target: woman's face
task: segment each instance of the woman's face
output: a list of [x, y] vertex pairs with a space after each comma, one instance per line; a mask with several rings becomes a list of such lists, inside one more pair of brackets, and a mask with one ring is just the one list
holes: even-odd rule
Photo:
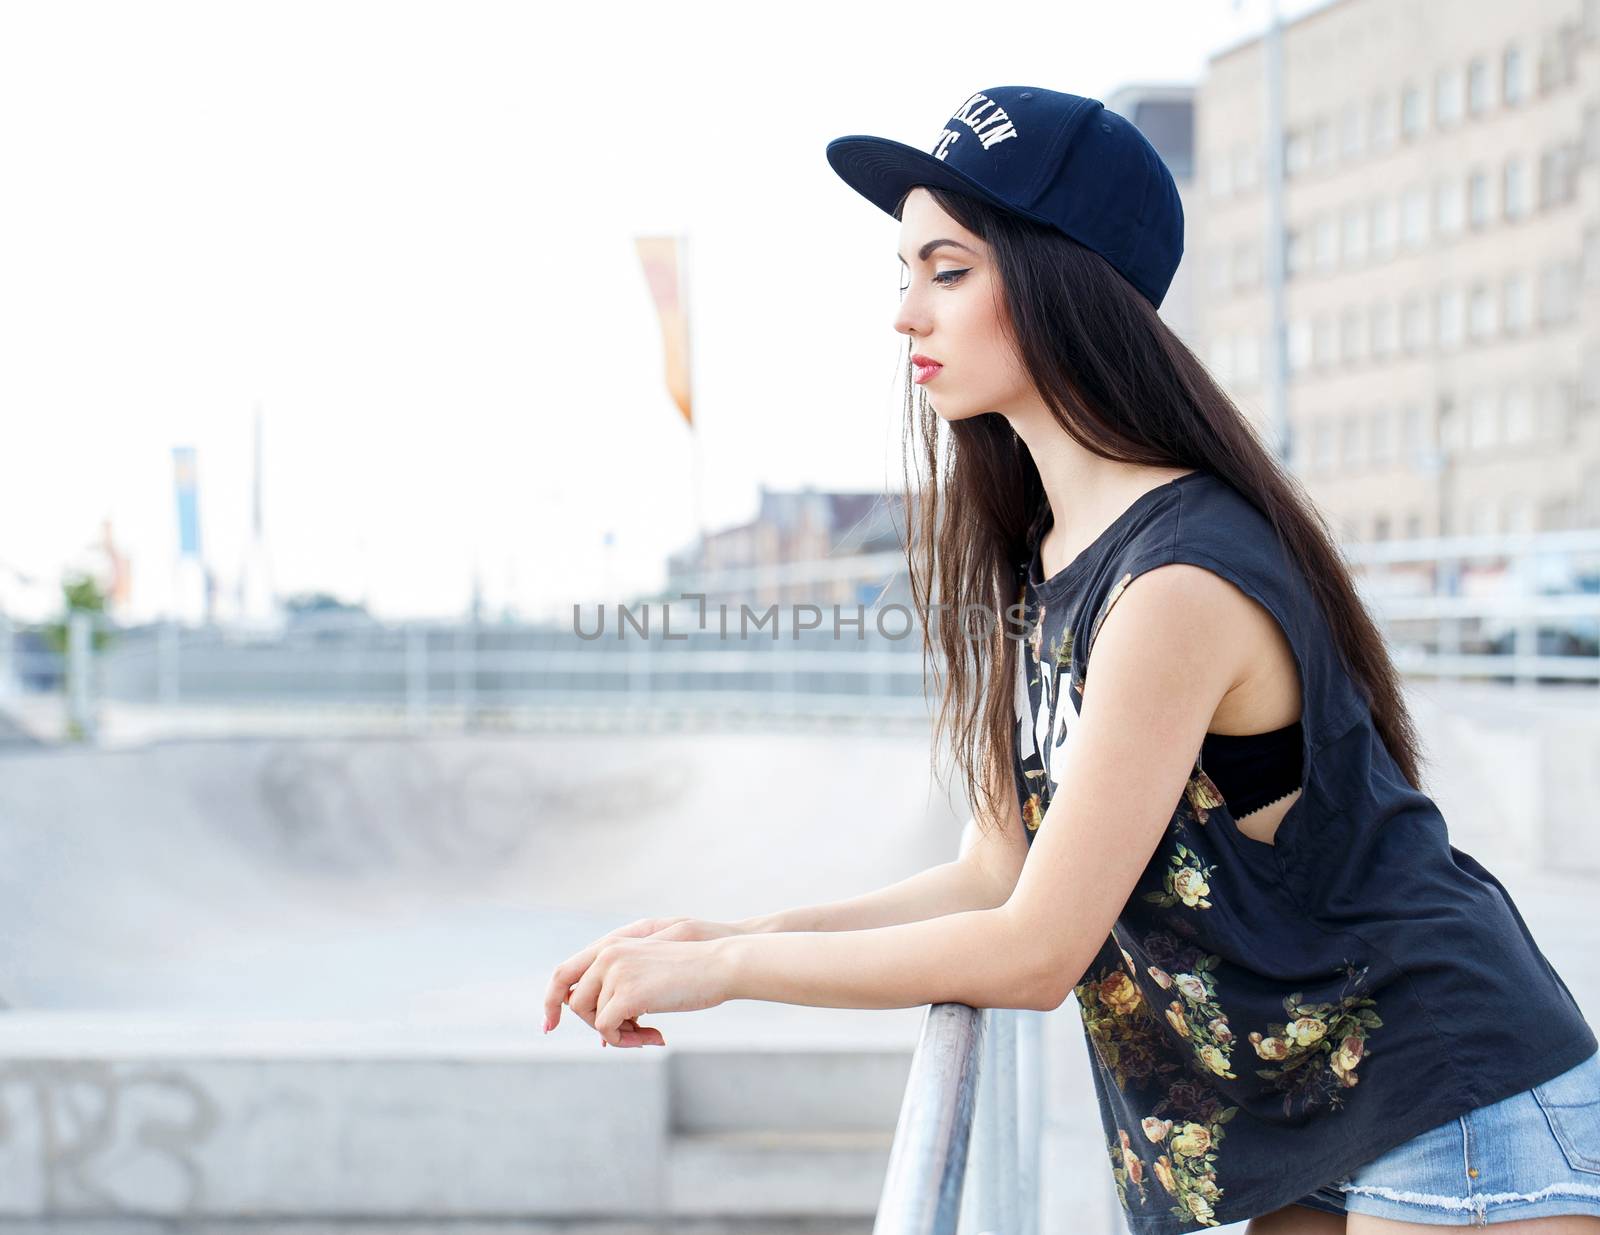
[[986, 244], [941, 209], [924, 187], [913, 188], [903, 205], [899, 243], [903, 292], [893, 328], [911, 339], [910, 353], [939, 363], [933, 370], [912, 362], [913, 379], [926, 390], [929, 405], [948, 422], [990, 412], [1013, 413], [1038, 399], [1005, 328], [998, 275]]

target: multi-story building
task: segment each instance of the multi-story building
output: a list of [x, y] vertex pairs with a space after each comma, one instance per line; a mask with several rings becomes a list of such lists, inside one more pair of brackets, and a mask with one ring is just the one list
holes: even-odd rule
[[[1291, 465], [1345, 540], [1600, 526], [1600, 164], [1600, 4], [1592, 0], [1458, 0], [1337, 0], [1284, 26], [1282, 40], [1286, 393]], [[1213, 56], [1197, 93], [1197, 182], [1189, 224], [1199, 354], [1240, 406], [1265, 426], [1268, 347], [1265, 41], [1259, 37]]]
[[[706, 592], [709, 604], [840, 604], [905, 603], [909, 595], [902, 579], [890, 581], [896, 567], [884, 568], [882, 555], [891, 554], [903, 562], [904, 519], [898, 494], [822, 491], [809, 487], [796, 491], [775, 490], [762, 485], [758, 512], [750, 521], [707, 533], [686, 551], [668, 558], [668, 589], [675, 592], [690, 583]], [[720, 592], [715, 576], [732, 571], [738, 584]]]

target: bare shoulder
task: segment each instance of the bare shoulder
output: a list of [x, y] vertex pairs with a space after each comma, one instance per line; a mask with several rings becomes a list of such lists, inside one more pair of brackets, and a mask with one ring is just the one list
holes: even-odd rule
[[1139, 673], [1141, 660], [1145, 671], [1162, 671], [1166, 677], [1188, 674], [1203, 695], [1228, 692], [1248, 677], [1262, 637], [1261, 622], [1275, 625], [1260, 604], [1225, 577], [1199, 565], [1178, 561], [1151, 567], [1116, 585], [1098, 621], [1089, 652], [1089, 664], [1097, 666], [1096, 680], [1105, 679], [1107, 661], [1120, 661], [1116, 674]]
[[1240, 622], [1254, 622], [1264, 611], [1259, 603], [1223, 575], [1193, 563], [1179, 561], [1153, 566], [1117, 585], [1101, 617], [1105, 623], [1116, 606], [1132, 611], [1122, 616], [1122, 625], [1135, 624], [1145, 633], [1187, 633], [1213, 647], [1220, 641], [1247, 642], [1238, 638]]

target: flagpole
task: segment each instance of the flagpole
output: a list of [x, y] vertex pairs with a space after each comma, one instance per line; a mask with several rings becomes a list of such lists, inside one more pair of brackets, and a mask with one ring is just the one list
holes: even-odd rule
[[703, 547], [705, 532], [703, 498], [703, 458], [699, 428], [699, 388], [694, 376], [693, 320], [689, 295], [689, 236], [686, 230], [681, 239], [682, 259], [679, 263], [680, 299], [683, 309], [686, 362], [691, 413], [690, 418], [691, 454], [691, 503], [694, 534]]

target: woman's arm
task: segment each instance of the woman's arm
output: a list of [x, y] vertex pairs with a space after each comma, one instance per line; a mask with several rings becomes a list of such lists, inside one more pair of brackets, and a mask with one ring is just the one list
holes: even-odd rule
[[736, 923], [742, 933], [815, 932], [859, 930], [925, 920], [959, 912], [992, 908], [1004, 903], [1011, 889], [1001, 887], [968, 855], [929, 868], [891, 885], [851, 898], [755, 916]]
[[1003, 905], [873, 929], [820, 934], [807, 932], [731, 936], [702, 945], [720, 952], [724, 999], [742, 998], [823, 1007], [886, 1009], [950, 1001], [974, 1007], [1053, 1009], [1063, 1001], [1062, 975], [1051, 966], [1053, 951], [1026, 937], [1011, 906]]
[[952, 1001], [976, 1007], [1053, 1008], [1081, 981], [1165, 834], [1217, 705], [1246, 668], [1251, 650], [1239, 606], [1247, 601], [1217, 576], [1181, 563], [1147, 570], [1124, 594], [1093, 649], [1096, 690], [1087, 693], [1070, 742], [1062, 750], [1062, 783], [1073, 788], [1052, 800], [1012, 894], [1001, 906], [886, 927], [828, 934], [786, 933], [729, 937], [712, 941], [721, 996], [830, 1007], [889, 1008]]

